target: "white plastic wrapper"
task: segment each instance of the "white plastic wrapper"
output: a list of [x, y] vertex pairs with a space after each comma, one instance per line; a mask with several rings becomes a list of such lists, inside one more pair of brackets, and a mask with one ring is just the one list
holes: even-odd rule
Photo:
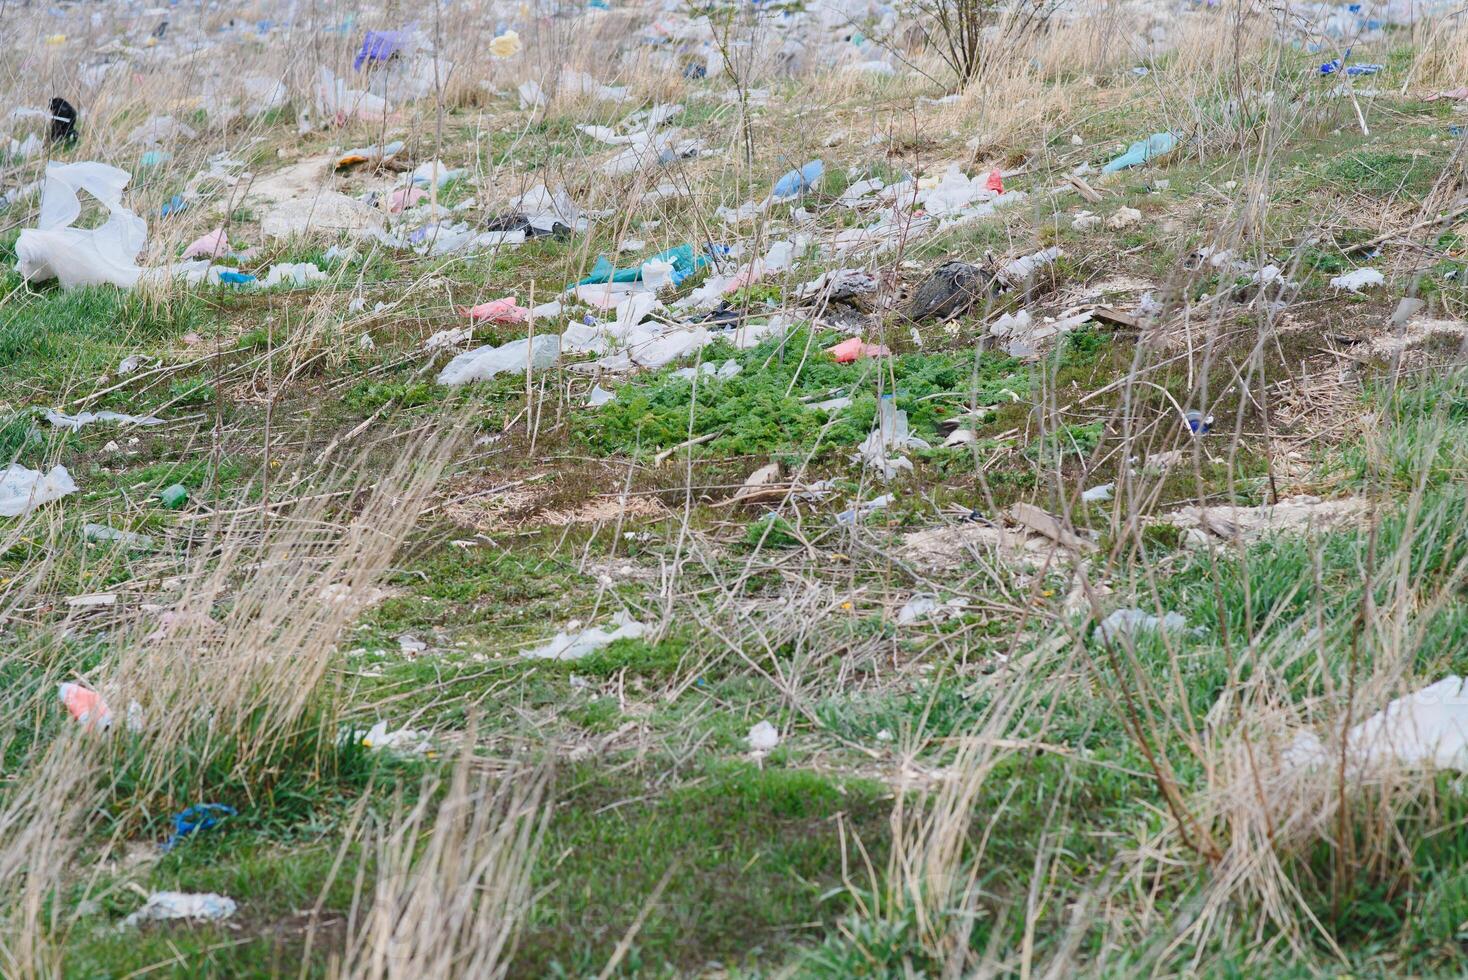
[[0, 517], [19, 517], [41, 506], [78, 491], [78, 487], [64, 466], [58, 465], [45, 474], [17, 464], [11, 464], [0, 472]]
[[[58, 279], [64, 288], [109, 284], [124, 288], [134, 287], [143, 272], [135, 260], [147, 240], [146, 221], [122, 205], [121, 196], [131, 177], [127, 172], [95, 161], [70, 164], [48, 164], [43, 185], [40, 212], [36, 228], [23, 229], [16, 243], [17, 271], [30, 282]], [[85, 191], [108, 208], [109, 216], [100, 226], [88, 229], [71, 227], [82, 212], [79, 191]]]

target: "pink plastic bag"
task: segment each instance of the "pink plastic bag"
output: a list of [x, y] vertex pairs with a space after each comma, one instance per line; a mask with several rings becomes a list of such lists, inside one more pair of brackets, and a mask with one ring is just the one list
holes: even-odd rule
[[182, 257], [186, 259], [197, 258], [217, 258], [229, 251], [229, 243], [225, 231], [222, 227], [200, 237], [186, 247]]
[[515, 295], [479, 304], [463, 311], [473, 322], [485, 322], [505, 324], [518, 324], [528, 321], [530, 310], [517, 305], [517, 297]]
[[97, 730], [109, 728], [112, 720], [110, 711], [99, 693], [76, 683], [66, 682], [58, 685], [58, 693], [60, 700], [75, 720], [88, 730]]
[[868, 344], [858, 337], [854, 337], [825, 350], [839, 363], [850, 363], [865, 357], [887, 356], [891, 352], [885, 346]]

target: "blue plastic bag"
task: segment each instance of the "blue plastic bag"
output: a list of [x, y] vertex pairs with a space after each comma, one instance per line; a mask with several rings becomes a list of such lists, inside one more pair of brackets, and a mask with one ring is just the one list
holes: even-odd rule
[[1127, 151], [1103, 166], [1102, 173], [1112, 173], [1135, 166], [1139, 166], [1156, 157], [1164, 155], [1176, 148], [1177, 138], [1170, 132], [1154, 133], [1146, 140], [1132, 143]]
[[816, 158], [798, 170], [793, 170], [784, 175], [775, 183], [772, 193], [775, 198], [792, 197], [810, 190], [824, 175], [824, 165], [822, 160]]
[[353, 61], [353, 70], [360, 71], [364, 62], [385, 62], [398, 52], [403, 43], [403, 33], [399, 31], [366, 31], [362, 44]]
[[170, 850], [181, 840], [197, 831], [210, 829], [218, 824], [224, 817], [236, 815], [237, 811], [232, 807], [222, 804], [203, 803], [192, 806], [173, 816], [174, 832], [162, 846], [162, 850], [166, 852]]

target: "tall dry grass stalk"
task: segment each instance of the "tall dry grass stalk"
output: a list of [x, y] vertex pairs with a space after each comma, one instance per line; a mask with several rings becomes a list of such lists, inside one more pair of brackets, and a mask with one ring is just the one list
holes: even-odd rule
[[[341, 738], [335, 683], [341, 633], [380, 597], [381, 581], [458, 446], [463, 425], [448, 420], [439, 434], [420, 440], [372, 473], [361, 459], [320, 480], [317, 491], [293, 502], [255, 503], [245, 491], [216, 511], [191, 514], [199, 529], [178, 542], [173, 568], [152, 581], [169, 608], [160, 616], [113, 624], [111, 648], [85, 679], [42, 666], [39, 682], [8, 692], [0, 709], [29, 739], [23, 752], [13, 736], [6, 747], [21, 767], [0, 809], [0, 881], [8, 882], [0, 901], [0, 955], [9, 976], [47, 975], [56, 937], [64, 936], [71, 910], [55, 901], [60, 882], [77, 878], [74, 862], [85, 843], [90, 868], [101, 868], [124, 834], [150, 816], [180, 809], [224, 787], [252, 796], [266, 794], [285, 766], [311, 766]], [[57, 721], [56, 680], [82, 679], [103, 694], [114, 720], [108, 731]], [[65, 618], [32, 631], [16, 656], [53, 657], [74, 626]], [[56, 523], [53, 508], [21, 522], [31, 530]], [[97, 840], [104, 814], [110, 823], [112, 840]]]
[[368, 980], [407, 980], [411, 978], [506, 977], [519, 933], [528, 916], [532, 899], [531, 874], [551, 810], [548, 798], [548, 770], [515, 766], [495, 772], [475, 757], [472, 723], [447, 786], [440, 786], [435, 778], [426, 780], [413, 807], [404, 811], [400, 803], [386, 819], [370, 817], [360, 826], [374, 865], [370, 886], [359, 875], [347, 929], [346, 955], [334, 975]]

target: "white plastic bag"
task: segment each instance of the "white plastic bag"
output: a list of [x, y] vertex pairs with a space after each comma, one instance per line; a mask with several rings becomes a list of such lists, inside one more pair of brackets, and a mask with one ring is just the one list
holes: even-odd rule
[[54, 501], [79, 489], [64, 466], [57, 465], [47, 474], [16, 464], [11, 464], [5, 469], [0, 471], [0, 516], [9, 517], [21, 516], [42, 505]]
[[[63, 288], [108, 284], [124, 288], [134, 287], [142, 272], [135, 259], [147, 240], [147, 222], [123, 206], [120, 198], [131, 177], [126, 171], [96, 162], [47, 165], [37, 226], [23, 230], [16, 243], [17, 270], [27, 281], [59, 280]], [[97, 228], [88, 229], [71, 227], [82, 211], [78, 191], [85, 191], [109, 208], [109, 218]]]
[[554, 334], [545, 334], [534, 337], [533, 341], [522, 339], [499, 346], [484, 346], [458, 355], [445, 366], [437, 378], [438, 383], [447, 386], [457, 386], [480, 380], [487, 380], [505, 371], [524, 371], [527, 365], [533, 369], [543, 369], [554, 365], [560, 351], [560, 338]]

